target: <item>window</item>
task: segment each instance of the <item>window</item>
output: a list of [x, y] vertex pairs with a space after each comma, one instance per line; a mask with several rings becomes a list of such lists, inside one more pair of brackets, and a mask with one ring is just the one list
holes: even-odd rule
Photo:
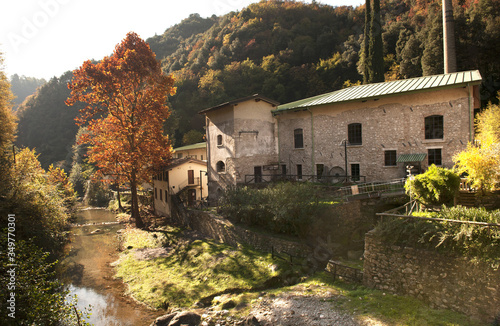
[[168, 176], [168, 171], [164, 171], [163, 174], [163, 180], [167, 182], [169, 181]]
[[354, 181], [359, 181], [360, 179], [360, 165], [358, 164], [351, 164], [351, 180]]
[[221, 161], [218, 161], [216, 164], [216, 169], [218, 173], [222, 173], [225, 172], [225, 163]]
[[350, 145], [362, 145], [362, 125], [359, 123], [353, 123], [348, 125], [348, 141]]
[[295, 129], [294, 132], [294, 148], [303, 148], [303, 130], [301, 129]]
[[218, 135], [217, 138], [217, 146], [222, 146], [222, 135]]
[[163, 195], [161, 194], [163, 194], [163, 190], [161, 188], [160, 191], [160, 201], [164, 200], [163, 199]]
[[434, 115], [425, 118], [425, 139], [443, 139], [443, 116], [441, 115]]
[[296, 166], [297, 170], [297, 179], [300, 180], [302, 179], [302, 166], [303, 165], [299, 164]]
[[433, 164], [438, 165], [442, 165], [442, 151], [439, 147], [438, 149], [428, 149], [428, 164], [429, 166]]
[[317, 178], [319, 181], [322, 177], [324, 172], [324, 164], [316, 164], [316, 172]]
[[177, 156], [178, 160], [179, 159], [183, 158], [183, 153], [178, 153]]
[[384, 164], [386, 166], [397, 166], [396, 159], [397, 161], [397, 154], [396, 150], [387, 150], [385, 151], [384, 152], [384, 157], [385, 155]]
[[157, 192], [157, 188], [154, 188], [155, 198], [156, 199], [158, 199]]

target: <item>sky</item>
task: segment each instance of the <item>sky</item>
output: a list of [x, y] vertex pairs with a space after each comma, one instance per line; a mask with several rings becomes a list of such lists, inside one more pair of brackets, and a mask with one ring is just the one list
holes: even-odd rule
[[[191, 14], [196, 13], [203, 17], [220, 16], [233, 11], [239, 11], [257, 0], [251, 0], [92, 0], [4, 0], [0, 5], [0, 51], [3, 55], [4, 61], [3, 71], [9, 76], [15, 74], [22, 76], [50, 79], [54, 76], [58, 77], [67, 71], [77, 69], [85, 60], [92, 59], [98, 60], [112, 53], [115, 46], [131, 31], [135, 32], [144, 40], [157, 34], [161, 34], [168, 28], [180, 22]], [[357, 7], [366, 0], [319, 0], [316, 2], [333, 6], [349, 5]], [[308, 3], [312, 1], [302, 1]]]

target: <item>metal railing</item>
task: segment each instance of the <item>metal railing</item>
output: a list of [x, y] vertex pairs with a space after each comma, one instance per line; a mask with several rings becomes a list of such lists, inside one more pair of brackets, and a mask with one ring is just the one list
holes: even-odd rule
[[354, 196], [356, 195], [378, 193], [377, 194], [383, 193], [400, 191], [404, 189], [404, 185], [407, 179], [405, 178], [388, 181], [380, 182], [373, 182], [360, 184], [356, 184], [340, 188], [337, 192], [343, 197]]
[[284, 181], [308, 182], [328, 184], [342, 184], [348, 182], [352, 183], [363, 182], [367, 181], [365, 176], [328, 176], [306, 175], [289, 175], [275, 174], [257, 175], [245, 175], [245, 184], [256, 183], [268, 183]]

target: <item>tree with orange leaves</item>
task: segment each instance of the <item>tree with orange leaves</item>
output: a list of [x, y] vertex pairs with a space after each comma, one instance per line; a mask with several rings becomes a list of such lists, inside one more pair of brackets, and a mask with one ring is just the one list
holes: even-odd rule
[[148, 181], [154, 170], [170, 160], [171, 152], [169, 138], [163, 134], [163, 124], [170, 114], [167, 104], [167, 96], [175, 94], [174, 77], [164, 75], [160, 65], [148, 44], [135, 33], [130, 32], [122, 42], [117, 45], [112, 55], [95, 64], [85, 60], [82, 66], [73, 72], [74, 76], [68, 87], [71, 93], [65, 104], [72, 105], [79, 101], [89, 104], [80, 113], [76, 120], [78, 125], [87, 124], [88, 132], [78, 141], [89, 144], [88, 154], [90, 163], [95, 163], [101, 176], [112, 176], [112, 179], [124, 179], [129, 183], [132, 196], [132, 215], [138, 228], [144, 226], [139, 210], [137, 188], [141, 182]]

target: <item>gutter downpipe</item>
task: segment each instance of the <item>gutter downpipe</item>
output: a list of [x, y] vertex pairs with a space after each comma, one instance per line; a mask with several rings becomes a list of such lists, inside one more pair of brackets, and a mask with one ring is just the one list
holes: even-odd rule
[[314, 150], [315, 150], [314, 145], [314, 131], [313, 114], [309, 107], [307, 110], [311, 115], [311, 152], [311, 165], [312, 163], [311, 169], [311, 173], [313, 176], [313, 182], [314, 180], [314, 176], [315, 172], [314, 167], [315, 167]]

